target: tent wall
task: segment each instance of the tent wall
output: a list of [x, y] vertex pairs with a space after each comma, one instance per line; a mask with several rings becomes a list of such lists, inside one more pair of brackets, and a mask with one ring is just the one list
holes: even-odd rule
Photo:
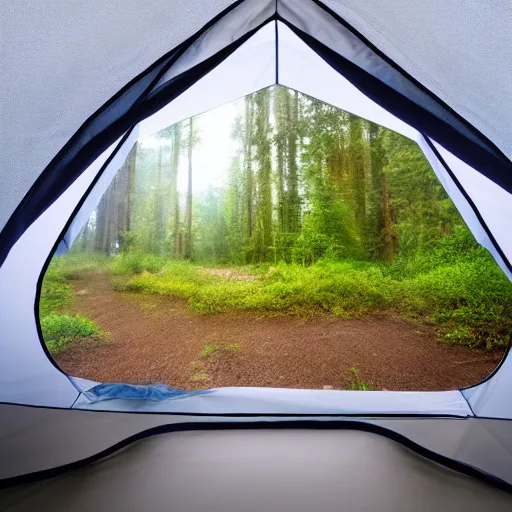
[[[118, 0], [83, 2], [79, 0], [56, 0], [40, 2], [21, 0], [14, 2], [0, 2], [0, 29], [2, 41], [1, 76], [1, 134], [2, 146], [0, 166], [2, 170], [2, 190], [9, 190], [0, 203], [0, 230], [39, 175], [72, 136], [92, 114], [134, 78], [171, 49], [179, 45], [231, 4], [233, 0], [176, 0], [169, 2], [158, 0], [148, 0], [128, 6], [124, 0]], [[27, 140], [31, 146], [27, 152]]]
[[486, 2], [433, 0], [428, 2], [417, 0], [325, 0], [319, 2], [330, 8], [360, 32], [387, 56], [449, 105], [499, 147], [508, 157], [512, 159], [512, 82], [509, 77], [512, 66], [512, 33], [510, 29], [511, 9], [509, 0], [490, 0]]
[[44, 264], [64, 226], [89, 185], [93, 180], [114, 149], [115, 144], [92, 164], [60, 198], [47, 209], [44, 215], [34, 222], [11, 250], [7, 259], [0, 269], [0, 401], [5, 401], [70, 407], [78, 396], [78, 392], [66, 376], [50, 362], [41, 342], [36, 321], [35, 309], [37, 286]]
[[[209, 20], [203, 27], [177, 46], [170, 49], [146, 69], [140, 70], [140, 74], [123, 87], [82, 124], [79, 129], [47, 166], [20, 202], [0, 234], [0, 264], [2, 264], [12, 246], [28, 227], [107, 147], [140, 120], [150, 115], [178, 96], [220, 63], [257, 30], [257, 26], [212, 56], [181, 73], [154, 90], [163, 75], [179, 62], [183, 66], [183, 53], [199, 44], [201, 37], [221, 19], [224, 19], [231, 10], [245, 6], [245, 1], [239, 0], [220, 15]], [[29, 134], [31, 124], [27, 124], [18, 144], [33, 138], [40, 138], [40, 133]], [[87, 79], [81, 79], [82, 87], [95, 91], [95, 76], [92, 72]], [[24, 171], [17, 171], [21, 176], [29, 173], [33, 166], [27, 166]], [[156, 26], [168, 33], [168, 25]], [[132, 46], [128, 45], [120, 50], [129, 52]], [[103, 71], [113, 76], [117, 75], [110, 69]], [[46, 107], [42, 102], [38, 107], [44, 112]], [[70, 64], [63, 72], [69, 76]], [[64, 104], [73, 105], [72, 97]], [[258, 11], [254, 8], [251, 12], [255, 17]], [[37, 153], [38, 148], [34, 144], [33, 151]], [[72, 84], [67, 85], [73, 85], [74, 90], [82, 90]], [[95, 41], [97, 37], [91, 37], [90, 41]], [[109, 56], [113, 60], [116, 54]], [[7, 175], [11, 174], [8, 166]], [[193, 51], [190, 56], [195, 59]], [[62, 101], [62, 95], [57, 96]], [[38, 126], [44, 132], [45, 128]]]
[[[412, 2], [424, 20], [414, 20], [417, 38], [409, 26], [402, 30], [401, 53], [394, 49], [395, 33], [402, 25], [396, 6], [412, 12], [401, 0], [388, 7], [382, 1], [372, 0], [364, 8], [352, 1], [326, 2], [364, 35], [353, 38], [356, 33], [318, 0], [263, 2], [248, 0], [235, 2], [171, 1], [172, 6], [151, 0], [129, 10], [118, 0], [93, 9], [78, 2], [54, 2], [50, 9], [27, 1], [2, 5], [2, 25], [6, 25], [7, 40], [14, 51], [1, 62], [7, 71], [1, 92], [3, 121], [2, 192], [0, 227], [19, 204], [1, 236], [0, 250], [6, 259], [0, 270], [0, 400], [69, 407], [79, 395], [69, 379], [49, 362], [39, 339], [34, 311], [35, 295], [40, 274], [54, 244], [81, 198], [113, 151], [113, 143], [142, 119], [148, 118], [147, 128], [138, 127], [145, 134], [206, 108], [278, 81], [397, 131], [417, 141], [480, 243], [489, 248], [502, 268], [508, 272], [511, 248], [504, 221], [512, 215], [512, 204], [507, 187], [512, 184], [511, 164], [497, 147], [442, 102], [418, 88], [414, 76], [508, 152], [503, 135], [509, 133], [512, 116], [505, 94], [511, 86], [502, 64], [478, 47], [485, 33], [470, 21], [464, 7], [448, 7], [436, 0], [434, 9]], [[489, 382], [468, 392], [476, 413], [512, 418], [512, 403], [502, 403], [511, 381], [510, 358]], [[440, 51], [435, 45], [427, 45], [426, 20], [432, 22], [448, 13], [475, 29], [475, 33], [454, 33], [454, 24], [443, 19], [440, 37], [448, 66], [436, 64]], [[230, 87], [220, 87], [219, 96], [210, 93], [195, 105], [194, 88], [203, 77], [214, 79], [218, 89], [222, 64], [227, 65], [231, 55]], [[252, 75], [253, 58], [244, 62], [234, 55], [268, 20], [274, 23], [280, 38], [276, 44], [268, 26], [260, 43], [244, 46], [258, 56]], [[496, 1], [496, 8], [481, 25], [488, 30], [492, 19], [498, 24], [502, 2]], [[425, 130], [410, 122], [404, 105], [416, 110]], [[40, 180], [21, 201], [30, 186], [56, 153]], [[507, 36], [499, 32], [490, 47], [508, 42]], [[109, 168], [100, 186], [107, 186], [117, 163]], [[386, 96], [382, 103], [390, 112], [376, 104], [376, 90]], [[82, 218], [67, 236], [69, 244], [77, 232]], [[128, 142], [116, 156], [116, 163], [130, 147]], [[334, 70], [347, 72], [350, 82]], [[389, 64], [396, 61], [407, 73]], [[375, 44], [389, 59], [375, 52]], [[415, 55], [416, 68], [407, 60]], [[376, 13], [383, 13], [381, 21], [375, 21]], [[448, 131], [430, 130], [443, 125]], [[362, 78], [374, 84], [369, 90]], [[144, 43], [133, 34], [144, 34]], [[473, 170], [467, 161], [479, 163]], [[38, 30], [27, 30], [27, 25], [37, 26]], [[474, 5], [467, 11], [474, 16]]]

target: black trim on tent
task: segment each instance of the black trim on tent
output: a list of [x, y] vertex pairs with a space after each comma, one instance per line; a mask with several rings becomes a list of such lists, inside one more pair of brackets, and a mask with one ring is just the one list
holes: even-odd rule
[[281, 21], [285, 24], [321, 58], [331, 67], [341, 75], [348, 79], [355, 87], [386, 110], [422, 133], [426, 134], [469, 165], [508, 191], [512, 191], [512, 162], [503, 158], [479, 145], [474, 143], [448, 123], [427, 110], [325, 45], [281, 17]]
[[[499, 147], [449, 105], [426, 87], [409, 73], [391, 59], [362, 34], [334, 11], [320, 0], [309, 0], [325, 12], [331, 16], [355, 36], [372, 51], [392, 68], [421, 90], [453, 116], [475, 135], [482, 143], [490, 148], [495, 152], [496, 156], [509, 166], [509, 173], [512, 168], [512, 163]], [[487, 175], [485, 170], [476, 169], [480, 172], [499, 184], [500, 183]], [[509, 185], [512, 182], [508, 174], [502, 178], [508, 180]], [[508, 191], [512, 193], [509, 187], [500, 185]]]
[[419, 413], [373, 413], [369, 412], [365, 413], [279, 413], [275, 412], [249, 413], [231, 413], [163, 411], [157, 411], [106, 409], [94, 409], [70, 406], [71, 407], [63, 407], [6, 402], [0, 401], [0, 405], [64, 411], [98, 413], [139, 415], [158, 416], [164, 415], [173, 416], [221, 417], [222, 418], [268, 418], [272, 417], [287, 418], [354, 418], [377, 419], [440, 419], [462, 420], [475, 419], [489, 419], [499, 421], [512, 421], [512, 419], [502, 418], [490, 418], [470, 415], [456, 414], [429, 413], [425, 412]]
[[494, 237], [492, 233], [475, 204], [460, 182], [445, 161], [435, 146], [426, 134], [422, 134], [428, 145], [447, 172], [452, 180], [466, 200], [470, 206], [488, 237], [508, 269], [512, 272], [512, 265]]
[[[174, 91], [160, 96], [156, 93], [169, 83], [159, 87], [157, 91], [151, 92], [175, 61], [204, 33], [245, 0], [237, 0], [184, 42], [176, 47], [131, 81], [89, 118], [68, 142], [40, 175], [11, 216], [0, 234], [0, 265], [4, 262], [10, 249], [23, 233], [104, 150], [132, 126], [180, 94], [220, 62], [209, 59], [170, 81]], [[355, 35], [369, 48], [453, 115], [495, 152], [490, 151], [459, 133], [456, 129], [335, 52], [282, 18], [277, 12], [278, 4], [276, 0], [276, 12], [265, 21], [279, 20], [286, 24], [307, 44], [334, 69], [349, 79], [357, 88], [395, 115], [439, 142], [447, 149], [506, 190], [512, 193], [512, 164], [494, 144], [446, 104], [402, 69], [344, 20], [318, 0], [312, 1]], [[224, 58], [251, 35], [254, 30], [228, 46], [216, 55], [223, 54]]]
[[[10, 217], [0, 234], [0, 266], [3, 264], [11, 248], [26, 230], [82, 173], [94, 160], [134, 124], [143, 119], [142, 114], [137, 109], [172, 65], [204, 33], [245, 0], [237, 0], [212, 19], [197, 32], [163, 56], [132, 80], [87, 119], [39, 176]], [[175, 90], [175, 98], [200, 78], [196, 76], [194, 81], [186, 80], [180, 83], [182, 90]], [[212, 68], [204, 71], [203, 75]]]
[[111, 455], [135, 442], [155, 435], [176, 432], [220, 430], [259, 430], [263, 429], [276, 430], [304, 429], [315, 430], [356, 430], [380, 435], [400, 444], [421, 456], [454, 471], [479, 480], [508, 493], [512, 493], [512, 485], [504, 480], [476, 467], [458, 460], [450, 458], [421, 446], [403, 435], [378, 425], [356, 421], [335, 421], [325, 422], [300, 420], [298, 421], [265, 421], [246, 423], [187, 423], [157, 426], [135, 434], [119, 442], [100, 452], [80, 460], [57, 467], [17, 476], [0, 480], [0, 488], [32, 482], [55, 477], [69, 471], [75, 470], [101, 460]]

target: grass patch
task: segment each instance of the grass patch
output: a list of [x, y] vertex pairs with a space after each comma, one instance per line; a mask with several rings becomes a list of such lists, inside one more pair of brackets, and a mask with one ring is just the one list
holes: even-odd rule
[[169, 261], [167, 258], [160, 256], [148, 254], [132, 253], [124, 253], [110, 260], [107, 266], [110, 273], [114, 275], [128, 275], [139, 274], [143, 272], [156, 273], [163, 269]]
[[193, 264], [185, 262], [169, 262], [161, 267], [157, 274], [144, 271], [128, 280], [123, 287], [131, 292], [164, 294], [187, 299], [192, 310], [203, 313], [215, 313], [238, 310], [259, 312], [268, 315], [296, 314], [303, 315], [326, 313], [342, 318], [357, 317], [371, 312], [389, 311], [431, 322], [439, 325], [441, 341], [464, 345], [474, 348], [487, 348], [504, 347], [510, 342], [512, 330], [512, 285], [485, 250], [478, 248], [456, 258], [444, 258], [443, 250], [405, 262], [389, 265], [354, 261], [332, 262], [326, 261], [307, 267], [288, 264], [277, 264], [270, 273], [261, 273], [261, 279], [250, 281], [237, 281], [206, 274]]
[[[75, 294], [69, 282], [80, 278], [88, 272], [101, 270], [105, 268], [107, 260], [105, 255], [75, 254], [71, 253], [61, 257], [54, 258], [48, 268], [43, 280], [39, 304], [40, 322], [44, 341], [48, 349], [52, 354], [63, 350], [73, 343], [85, 338], [103, 339], [107, 334], [101, 330], [96, 323], [83, 315], [66, 313], [73, 301]], [[87, 291], [83, 290], [76, 295], [87, 295]]]
[[190, 365], [193, 373], [190, 378], [191, 382], [198, 383], [203, 383], [209, 381], [210, 377], [206, 371], [203, 362], [199, 361], [192, 361]]
[[42, 317], [55, 312], [59, 311], [68, 306], [71, 300], [73, 292], [70, 286], [66, 284], [65, 280], [51, 274], [49, 277], [45, 277], [42, 287], [39, 304], [39, 312]]
[[353, 390], [366, 391], [370, 391], [374, 389], [371, 383], [366, 383], [360, 379], [359, 374], [359, 369], [352, 367], [348, 369], [350, 373], [350, 378], [348, 384], [348, 389]]
[[212, 353], [220, 351], [231, 352], [239, 351], [242, 347], [238, 344], [220, 345], [214, 344], [207, 344], [201, 352], [200, 355], [201, 358], [206, 358], [212, 354]]
[[[51, 266], [45, 278], [41, 307], [42, 314], [55, 311], [65, 306], [70, 299], [70, 289], [65, 278], [92, 268], [107, 270], [116, 280], [116, 290], [137, 293], [162, 294], [187, 300], [191, 310], [201, 313], [217, 313], [235, 311], [252, 311], [269, 316], [329, 314], [341, 318], [359, 317], [372, 312], [388, 312], [437, 324], [440, 341], [477, 348], [491, 349], [509, 345], [512, 334], [512, 284], [499, 268], [486, 250], [469, 243], [464, 237], [453, 236], [448, 238], [432, 251], [403, 259], [391, 264], [350, 260], [336, 261], [322, 260], [311, 266], [285, 264], [235, 267], [228, 272], [213, 272], [185, 260], [170, 260], [160, 256], [136, 254], [123, 254], [114, 258], [65, 256]], [[232, 277], [241, 274], [258, 276], [258, 280], [240, 280]]]
[[49, 351], [55, 353], [60, 351], [68, 347], [72, 343], [88, 337], [104, 337], [105, 335], [93, 321], [82, 315], [54, 314], [50, 314], [41, 318], [41, 327], [44, 340]]
[[207, 382], [210, 378], [208, 374], [204, 372], [200, 372], [192, 375], [190, 379], [192, 382], [199, 383]]

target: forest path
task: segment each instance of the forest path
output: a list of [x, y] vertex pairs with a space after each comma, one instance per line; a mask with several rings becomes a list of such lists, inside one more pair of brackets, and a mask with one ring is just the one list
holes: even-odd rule
[[113, 290], [108, 276], [91, 272], [81, 280], [72, 282], [77, 293], [73, 311], [85, 314], [111, 333], [107, 344], [92, 344], [84, 340], [55, 355], [56, 363], [69, 374], [103, 382], [123, 382], [143, 384], [160, 382], [182, 389], [231, 386], [260, 386], [321, 389], [326, 385], [340, 390], [349, 387], [351, 367], [359, 369], [359, 378], [376, 389], [401, 390], [438, 390], [455, 388], [473, 384], [490, 373], [500, 360], [501, 353], [488, 354], [462, 347], [437, 344], [433, 328], [389, 316], [369, 316], [359, 319], [342, 319], [331, 317], [317, 317], [304, 320], [293, 317], [263, 317], [256, 314], [238, 312], [207, 315], [190, 312], [185, 301], [163, 296], [121, 293]]

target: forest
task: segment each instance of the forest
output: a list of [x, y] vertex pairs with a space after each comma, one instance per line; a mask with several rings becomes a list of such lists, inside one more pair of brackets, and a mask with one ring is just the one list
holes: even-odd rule
[[[193, 192], [193, 152], [200, 139], [192, 118], [157, 133], [158, 147], [135, 146], [125, 164], [115, 178], [75, 246], [76, 251], [99, 251], [112, 256], [122, 252], [154, 254], [211, 264], [238, 265], [286, 262], [310, 265], [323, 258], [334, 260], [351, 259], [391, 262], [428, 251], [444, 238], [466, 227], [416, 144], [395, 133], [282, 86], [260, 91], [244, 99], [243, 110], [232, 127], [232, 136], [239, 146], [226, 173], [226, 185]], [[182, 192], [178, 188], [180, 161], [187, 161], [187, 188]]]
[[434, 327], [438, 341], [493, 351], [508, 346], [512, 330], [512, 285], [485, 249], [477, 244], [417, 145], [403, 136], [293, 90], [278, 86], [261, 90], [238, 101], [230, 127], [231, 149], [220, 177], [209, 179], [208, 160], [198, 164], [197, 155], [211, 133], [200, 128], [208, 113], [178, 123], [135, 145], [67, 256], [55, 257], [44, 280], [41, 301], [41, 323], [45, 339], [56, 351], [77, 338], [100, 332], [102, 327], [82, 315], [67, 315], [71, 276], [107, 273], [115, 291], [146, 295], [167, 295], [185, 300], [192, 312], [207, 313], [254, 311], [267, 315], [332, 316], [338, 318], [361, 318], [368, 314], [389, 314]]

